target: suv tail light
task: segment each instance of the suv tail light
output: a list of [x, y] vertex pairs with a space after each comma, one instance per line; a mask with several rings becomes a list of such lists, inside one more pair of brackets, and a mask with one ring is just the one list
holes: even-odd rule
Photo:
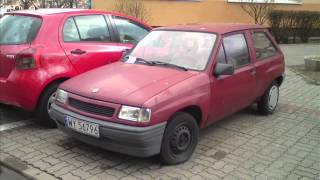
[[17, 54], [16, 58], [16, 62], [15, 65], [17, 69], [22, 69], [20, 70], [28, 69], [32, 69], [37, 67], [36, 56], [37, 58], [37, 49], [33, 48], [30, 48], [26, 49]]

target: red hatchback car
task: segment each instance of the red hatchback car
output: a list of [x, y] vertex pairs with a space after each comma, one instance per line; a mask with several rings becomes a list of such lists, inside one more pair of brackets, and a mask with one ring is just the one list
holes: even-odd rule
[[50, 99], [54, 99], [54, 93], [59, 84], [64, 81], [79, 74], [100, 66], [118, 61], [124, 52], [129, 49], [151, 31], [150, 27], [137, 19], [120, 14], [114, 13], [90, 10], [70, 9], [41, 9], [33, 11], [23, 11], [8, 13], [0, 19], [0, 103], [8, 104], [17, 106], [29, 111], [37, 110], [37, 114], [41, 117], [39, 120], [46, 120], [50, 125], [55, 125], [54, 121], [50, 120], [48, 113], [51, 107], [51, 103]]
[[137, 45], [122, 61], [89, 72], [78, 76], [63, 83], [57, 91], [56, 101], [52, 106], [51, 116], [56, 120], [59, 128], [68, 134], [84, 142], [110, 150], [137, 156], [148, 157], [159, 153], [166, 164], [174, 164], [186, 161], [192, 154], [197, 144], [199, 128], [204, 128], [217, 121], [254, 103], [258, 104], [259, 111], [264, 114], [270, 114], [275, 111], [279, 96], [279, 87], [282, 83], [284, 78], [284, 56], [267, 29], [260, 26], [252, 25], [228, 24], [230, 25], [188, 25], [155, 29], [142, 40]]

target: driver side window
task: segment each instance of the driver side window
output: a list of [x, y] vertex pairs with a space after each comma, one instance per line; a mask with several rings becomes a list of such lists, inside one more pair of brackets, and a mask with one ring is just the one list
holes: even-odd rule
[[235, 34], [224, 37], [223, 42], [225, 50], [226, 56], [227, 61], [233, 63], [235, 68], [237, 69], [238, 68], [243, 67], [251, 63], [250, 58], [249, 52], [247, 44], [246, 39], [243, 33], [237, 33], [239, 34]]

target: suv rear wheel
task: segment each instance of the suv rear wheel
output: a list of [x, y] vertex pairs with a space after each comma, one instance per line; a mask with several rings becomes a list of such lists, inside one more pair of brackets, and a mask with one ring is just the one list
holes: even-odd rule
[[160, 156], [161, 156], [163, 162], [170, 165], [175, 164], [181, 163], [186, 161], [190, 158], [193, 153], [198, 141], [199, 128], [194, 117], [187, 113], [183, 112], [178, 112], [172, 117], [167, 125], [164, 135], [162, 143]]
[[49, 115], [50, 109], [51, 111], [51, 106], [54, 101], [56, 93], [56, 91], [59, 85], [59, 83], [54, 83], [47, 88], [41, 96], [40, 103], [39, 101], [37, 113], [38, 119], [39, 122], [50, 127], [56, 127], [56, 123], [51, 118]]
[[277, 106], [279, 97], [279, 84], [274, 81], [268, 88], [265, 92], [263, 96], [259, 102], [258, 103], [258, 109], [261, 114], [267, 115], [272, 114], [275, 110]]

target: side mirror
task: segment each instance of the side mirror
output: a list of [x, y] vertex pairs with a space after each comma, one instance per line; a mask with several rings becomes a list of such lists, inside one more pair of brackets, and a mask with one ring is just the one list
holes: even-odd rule
[[122, 55], [121, 54], [121, 59], [128, 55], [128, 53], [129, 55], [132, 50], [133, 49], [127, 48], [121, 51]]
[[229, 64], [217, 63], [215, 69], [214, 73], [216, 76], [225, 75], [230, 75], [234, 74], [234, 68], [233, 64]]

